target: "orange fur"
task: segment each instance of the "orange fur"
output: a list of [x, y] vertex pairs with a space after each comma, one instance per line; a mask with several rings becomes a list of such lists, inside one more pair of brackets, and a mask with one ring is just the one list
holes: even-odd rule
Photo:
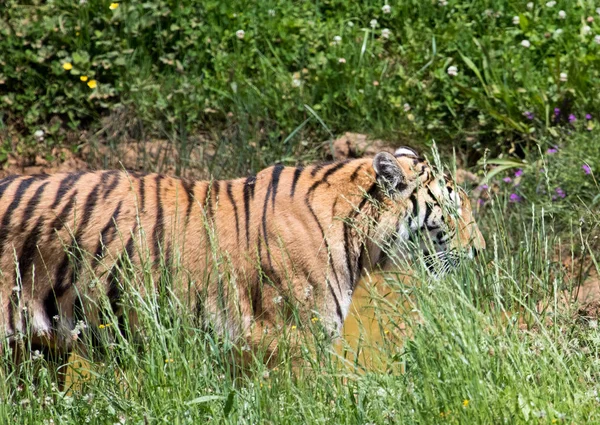
[[[150, 264], [157, 283], [159, 270], [179, 262], [185, 274], [178, 276], [173, 291], [216, 330], [244, 340], [252, 347], [265, 346], [270, 354], [276, 349], [279, 330], [293, 319], [289, 306], [296, 307], [301, 321], [307, 321], [317, 311], [326, 329], [333, 334], [339, 332], [350, 307], [351, 296], [362, 273], [380, 263], [382, 245], [394, 237], [417, 201], [419, 208], [431, 208], [419, 194], [434, 183], [429, 165], [415, 156], [404, 155], [383, 159], [395, 162], [402, 179], [397, 187], [385, 189], [385, 182], [376, 174], [372, 158], [299, 168], [269, 167], [253, 177], [228, 181], [194, 182], [153, 174], [145, 175], [116, 171], [12, 177], [0, 181], [0, 331], [11, 341], [30, 330], [32, 341], [63, 353], [71, 348], [77, 319], [83, 314], [89, 327], [100, 324], [99, 304], [106, 295], [114, 312], [121, 315], [122, 263]], [[453, 238], [452, 247], [483, 247], [484, 241], [471, 218], [468, 200], [463, 199], [462, 236]]]

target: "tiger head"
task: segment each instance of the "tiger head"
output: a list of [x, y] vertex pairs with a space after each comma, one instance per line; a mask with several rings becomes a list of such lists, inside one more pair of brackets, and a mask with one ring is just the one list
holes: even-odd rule
[[457, 264], [459, 257], [465, 254], [472, 258], [479, 251], [485, 249], [485, 241], [474, 219], [468, 195], [448, 176], [439, 173], [414, 151], [408, 148], [399, 148], [394, 155], [384, 152], [377, 154], [373, 160], [373, 166], [379, 186], [386, 195], [383, 202], [386, 206], [380, 217], [379, 235], [388, 235], [380, 240], [384, 259], [380, 263], [383, 267], [390, 259], [390, 254], [406, 258], [412, 254], [415, 246], [424, 254], [426, 265], [437, 274], [443, 273]]

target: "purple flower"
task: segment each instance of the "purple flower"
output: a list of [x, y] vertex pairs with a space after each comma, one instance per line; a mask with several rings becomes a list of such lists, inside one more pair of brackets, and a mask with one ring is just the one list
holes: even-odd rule
[[585, 115], [586, 120], [590, 120], [592, 119], [592, 115], [588, 113], [588, 114]]
[[532, 120], [534, 119], [534, 113], [529, 111], [526, 111], [525, 113], [524, 111], [524, 115], [527, 119]]
[[567, 197], [566, 196], [566, 194], [562, 188], [558, 187], [555, 190], [556, 193], [558, 197], [563, 198]]
[[513, 180], [509, 177], [505, 177], [504, 179], [503, 177], [503, 180], [505, 183], [509, 183]]
[[539, 171], [541, 172], [539, 173], [545, 173], [545, 169], [543, 168], [542, 167]]
[[514, 193], [512, 193], [509, 198], [509, 201], [515, 203], [517, 203], [521, 201], [523, 199], [518, 194]]
[[554, 154], [558, 152], [558, 150], [556, 146], [552, 148], [549, 148], [546, 153], [549, 154]]
[[591, 167], [587, 164], [583, 164], [582, 167], [582, 168], [587, 176], [588, 175], [592, 173]]
[[479, 189], [484, 190], [486, 190], [490, 187], [486, 184], [483, 184], [479, 186]]
[[523, 175], [523, 171], [522, 169], [518, 169], [515, 173], [514, 176], [515, 178], [519, 177]]
[[554, 111], [554, 116], [557, 117], [559, 116], [561, 111], [560, 110], [559, 108], [555, 108]]
[[480, 198], [479, 200], [478, 198], [478, 204], [479, 206], [483, 206], [485, 204], [485, 200], [484, 200]]
[[569, 123], [573, 123], [573, 122], [577, 121], [577, 119], [575, 115], [574, 114], [570, 114], [568, 117], [568, 119]]

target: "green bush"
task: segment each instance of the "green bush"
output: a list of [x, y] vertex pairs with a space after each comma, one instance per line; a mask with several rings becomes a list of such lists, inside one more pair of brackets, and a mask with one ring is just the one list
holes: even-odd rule
[[[332, 132], [355, 130], [425, 142], [433, 137], [442, 145], [452, 143], [479, 149], [537, 137], [547, 128], [567, 122], [568, 114], [598, 113], [600, 28], [593, 1], [536, 3], [530, 8], [522, 1], [392, 1], [388, 14], [381, 1], [354, 2], [334, 0], [304, 2], [284, 1], [126, 1], [111, 9], [109, 0], [64, 0], [23, 2], [6, 0], [0, 14], [0, 120], [27, 135], [44, 125], [51, 133], [61, 126], [76, 129], [97, 127], [99, 118], [120, 107], [126, 107], [151, 130], [180, 136], [203, 130], [240, 129], [283, 157], [293, 152], [280, 145], [297, 143], [307, 135], [325, 136]], [[563, 114], [554, 118], [554, 107], [562, 108]]]

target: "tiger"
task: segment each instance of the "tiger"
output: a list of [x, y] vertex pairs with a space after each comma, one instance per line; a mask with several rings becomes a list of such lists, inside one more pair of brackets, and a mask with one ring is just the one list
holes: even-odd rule
[[[389, 250], [407, 251], [405, 242], [421, 231], [430, 242], [417, 246], [429, 257], [465, 251], [470, 255], [485, 248], [485, 241], [475, 222], [467, 195], [447, 176], [441, 175], [424, 158], [411, 148], [399, 148], [394, 154], [382, 151], [371, 157], [293, 167], [277, 164], [248, 177], [231, 180], [198, 181], [162, 175], [112, 170], [19, 176], [14, 174], [0, 181], [0, 344], [17, 352], [26, 339], [28, 347], [39, 347], [50, 353], [54, 368], [60, 368], [76, 344], [82, 318], [89, 329], [103, 325], [99, 306], [105, 301], [116, 317], [123, 315], [123, 264], [147, 265], [154, 279], [150, 289], [162, 294], [158, 275], [177, 261], [185, 272], [172, 281], [173, 291], [202, 322], [210, 324], [212, 330], [272, 356], [277, 349], [284, 328], [293, 321], [308, 322], [317, 315], [328, 335], [339, 335], [360, 277], [390, 260]], [[284, 306], [294, 304], [297, 316]]]

